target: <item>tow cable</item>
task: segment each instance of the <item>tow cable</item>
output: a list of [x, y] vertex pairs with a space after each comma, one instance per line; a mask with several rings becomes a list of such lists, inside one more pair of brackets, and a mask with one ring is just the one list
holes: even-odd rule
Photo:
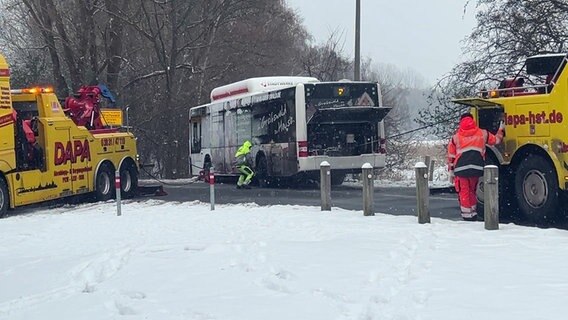
[[156, 181], [164, 185], [175, 186], [181, 186], [190, 185], [194, 183], [193, 181], [185, 183], [173, 183], [165, 182], [164, 180], [160, 180], [162, 179], [156, 177], [145, 169], [143, 166], [142, 169], [151, 179]]
[[450, 118], [434, 123], [404, 132], [393, 135], [387, 137], [387, 139], [395, 138], [412, 133], [423, 130], [428, 128], [433, 127], [440, 124], [448, 122], [459, 118], [461, 116], [455, 116]]
[[[389, 136], [386, 137], [387, 140], [410, 134], [416, 132], [444, 123], [454, 120], [459, 118], [461, 116], [454, 116], [435, 123], [424, 126], [407, 131]], [[164, 185], [177, 186], [181, 186], [190, 185], [195, 182], [179, 183], [169, 183], [162, 180], [156, 177], [145, 169], [143, 166], [142, 169], [151, 179], [156, 181]], [[208, 172], [204, 168], [191, 164], [191, 166], [200, 170], [197, 180], [198, 181], [204, 180], [202, 181], [208, 182], [209, 177]], [[148, 136], [143, 129], [138, 129], [144, 136]], [[152, 138], [148, 139], [156, 144], [157, 144]], [[365, 143], [361, 145], [365, 145], [369, 143]]]

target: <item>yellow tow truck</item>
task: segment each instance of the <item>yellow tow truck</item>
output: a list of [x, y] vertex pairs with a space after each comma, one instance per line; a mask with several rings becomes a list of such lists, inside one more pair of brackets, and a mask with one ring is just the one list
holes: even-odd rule
[[128, 198], [134, 195], [137, 188], [139, 171], [136, 140], [132, 133], [124, 130], [119, 126], [112, 127], [104, 120], [104, 113], [99, 107], [100, 97], [108, 97], [108, 90], [103, 86], [90, 86], [82, 87], [76, 96], [67, 98], [62, 106], [52, 89], [44, 88], [10, 89], [10, 70], [5, 58], [0, 54], [0, 217], [4, 216], [8, 209], [30, 204], [82, 194], [93, 194], [97, 200], [107, 200], [115, 197], [114, 175], [119, 169], [121, 180], [121, 196]]
[[[566, 218], [564, 210], [567, 204], [566, 193], [568, 189], [568, 81], [567, 54], [562, 53], [539, 55], [528, 57], [522, 69], [513, 77], [504, 79], [496, 89], [480, 91], [478, 97], [453, 100], [457, 104], [469, 106], [476, 117], [480, 127], [495, 133], [502, 119], [506, 125], [505, 136], [502, 144], [492, 147], [488, 147], [487, 162], [499, 166], [500, 206], [502, 213], [511, 213], [526, 221], [535, 222], [554, 221], [558, 218]], [[482, 182], [478, 187], [478, 204], [482, 207], [483, 187]]]

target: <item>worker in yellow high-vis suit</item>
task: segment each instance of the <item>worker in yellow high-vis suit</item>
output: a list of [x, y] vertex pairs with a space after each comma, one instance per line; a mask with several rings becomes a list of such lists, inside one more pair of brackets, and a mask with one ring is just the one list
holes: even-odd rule
[[254, 174], [253, 170], [251, 169], [249, 160], [250, 156], [250, 151], [252, 144], [250, 141], [246, 140], [243, 144], [237, 151], [235, 155], [235, 163], [238, 170], [240, 174], [237, 184], [237, 188], [239, 189], [241, 188], [250, 189], [249, 185]]

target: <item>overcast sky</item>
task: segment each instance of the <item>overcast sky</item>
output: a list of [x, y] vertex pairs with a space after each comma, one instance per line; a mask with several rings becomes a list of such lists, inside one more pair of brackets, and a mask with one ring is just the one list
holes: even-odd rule
[[[415, 70], [429, 82], [433, 82], [451, 69], [451, 67], [461, 59], [461, 40], [470, 33], [475, 25], [474, 8], [471, 4], [464, 16], [464, 0], [361, 0], [361, 54], [365, 57], [371, 57], [375, 62], [392, 63], [402, 70], [409, 68]], [[304, 18], [304, 24], [317, 42], [324, 42], [335, 29], [342, 33], [345, 43], [344, 52], [352, 57], [354, 49], [355, 0], [285, 0]]]

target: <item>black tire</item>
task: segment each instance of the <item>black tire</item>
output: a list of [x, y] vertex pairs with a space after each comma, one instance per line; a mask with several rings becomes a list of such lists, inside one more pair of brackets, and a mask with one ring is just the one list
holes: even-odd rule
[[344, 181], [346, 176], [346, 174], [331, 173], [331, 185], [333, 186], [337, 186], [341, 185]]
[[[479, 179], [476, 189], [477, 207], [478, 219], [483, 221], [484, 217], [484, 190], [483, 175]], [[499, 167], [499, 188], [500, 204], [502, 201], [501, 197], [503, 196], [502, 188], [503, 186], [502, 182], [506, 179], [501, 179], [504, 177], [504, 173], [497, 160], [491, 154], [487, 154], [486, 161], [485, 165], [494, 165]], [[501, 205], [500, 207], [500, 213], [501, 211]]]
[[204, 160], [203, 171], [203, 178], [204, 182], [209, 183], [209, 174], [212, 167], [212, 163], [210, 158], [209, 155], [207, 155]]
[[133, 198], [136, 194], [138, 186], [138, 171], [133, 163], [127, 163], [120, 169], [121, 187], [121, 194], [122, 198], [126, 199]]
[[4, 218], [7, 213], [9, 206], [9, 196], [8, 189], [6, 181], [2, 178], [0, 176], [0, 218]]
[[268, 166], [267, 162], [266, 157], [262, 156], [260, 156], [257, 160], [255, 171], [256, 184], [261, 188], [265, 188], [269, 186], [268, 171]]
[[207, 155], [205, 158], [203, 168], [204, 171], [209, 172], [212, 166], [212, 162], [209, 156]]
[[115, 194], [114, 181], [114, 175], [111, 169], [108, 164], [103, 164], [99, 169], [96, 176], [95, 185], [95, 197], [97, 201], [105, 201], [109, 200], [113, 198]]
[[549, 160], [539, 155], [530, 155], [520, 163], [515, 174], [515, 194], [518, 202], [519, 212], [523, 221], [535, 223], [552, 222], [557, 218], [559, 199], [559, 190], [558, 181], [555, 169], [549, 161]]
[[476, 188], [477, 208], [476, 207], [477, 214], [477, 218], [478, 220], [483, 221], [484, 217], [484, 188], [483, 177], [480, 177]]
[[[495, 165], [499, 167], [499, 177], [498, 181], [499, 187], [499, 217], [510, 219], [516, 212], [514, 203], [515, 203], [514, 193], [511, 189], [511, 183], [509, 178], [511, 175], [509, 169], [502, 167], [494, 157], [488, 156], [486, 161], [486, 165]], [[484, 192], [483, 175], [479, 180], [476, 190], [478, 221], [484, 221]]]

